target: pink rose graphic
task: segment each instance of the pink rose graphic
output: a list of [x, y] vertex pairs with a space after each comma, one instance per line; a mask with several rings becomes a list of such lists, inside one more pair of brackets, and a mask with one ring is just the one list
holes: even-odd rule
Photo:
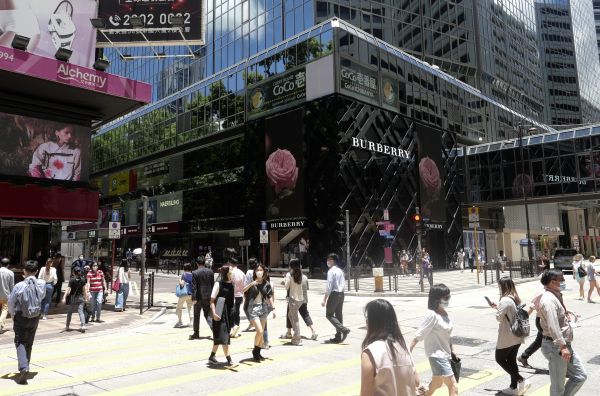
[[527, 196], [532, 196], [533, 190], [533, 180], [531, 176], [526, 174], [517, 174], [513, 182], [512, 191], [514, 197], [523, 198], [523, 189]]
[[419, 173], [421, 182], [427, 191], [430, 196], [434, 196], [440, 193], [441, 188], [441, 184], [440, 173], [438, 168], [436, 164], [430, 157], [425, 157], [420, 160], [419, 167]]
[[277, 194], [286, 188], [291, 190], [295, 188], [298, 177], [298, 168], [296, 165], [296, 160], [290, 151], [278, 149], [270, 154], [266, 162], [266, 172], [269, 183], [274, 189]]

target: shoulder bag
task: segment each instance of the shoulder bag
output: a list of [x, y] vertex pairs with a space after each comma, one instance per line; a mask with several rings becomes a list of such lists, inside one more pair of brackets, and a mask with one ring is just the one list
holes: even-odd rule
[[115, 292], [119, 292], [121, 283], [119, 278], [119, 274], [120, 266], [117, 272], [117, 276], [116, 279], [113, 280], [112, 285], [112, 290]]

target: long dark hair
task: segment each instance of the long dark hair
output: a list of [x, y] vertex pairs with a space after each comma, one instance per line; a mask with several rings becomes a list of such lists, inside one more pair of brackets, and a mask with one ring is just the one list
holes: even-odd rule
[[362, 348], [364, 349], [373, 342], [382, 340], [385, 341], [389, 349], [393, 361], [397, 362], [397, 356], [396, 349], [392, 343], [398, 342], [403, 349], [408, 352], [406, 344], [398, 323], [396, 314], [393, 307], [389, 301], [382, 299], [376, 299], [369, 302], [365, 308], [365, 314], [367, 326], [367, 333], [362, 343]]
[[508, 277], [503, 277], [498, 280], [498, 284], [500, 288], [500, 293], [502, 297], [510, 296], [514, 298], [515, 302], [517, 305], [521, 304], [521, 300], [519, 296], [514, 283], [512, 279]]
[[430, 289], [428, 299], [428, 309], [436, 311], [442, 299], [443, 299], [450, 295], [450, 289], [444, 284], [434, 284]]
[[299, 259], [294, 259], [290, 260], [289, 265], [292, 271], [292, 276], [295, 283], [300, 284], [301, 284], [302, 280], [302, 278], [301, 263]]
[[262, 264], [258, 263], [253, 272], [253, 280], [255, 280], [257, 279], [256, 274], [256, 270], [257, 272], [260, 267], [263, 271], [263, 281], [267, 282], [267, 271], [266, 267]]

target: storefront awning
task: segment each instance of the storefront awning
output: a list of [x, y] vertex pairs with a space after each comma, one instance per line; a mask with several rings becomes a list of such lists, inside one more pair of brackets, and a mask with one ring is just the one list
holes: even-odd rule
[[128, 79], [96, 70], [6, 47], [0, 46], [0, 80], [2, 84], [0, 88], [0, 106], [10, 112], [34, 111], [43, 117], [45, 115], [56, 118], [62, 115], [66, 118], [80, 120], [86, 124], [92, 122], [92, 126], [98, 126], [134, 110], [151, 101], [151, 85], [142, 82]]

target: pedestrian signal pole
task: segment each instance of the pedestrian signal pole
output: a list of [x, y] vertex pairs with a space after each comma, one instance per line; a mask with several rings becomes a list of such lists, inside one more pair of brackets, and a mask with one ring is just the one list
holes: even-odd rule
[[421, 292], [424, 292], [424, 283], [422, 263], [422, 259], [421, 255], [422, 253], [421, 240], [422, 236], [423, 228], [422, 218], [420, 214], [420, 208], [417, 206], [415, 209], [415, 213], [413, 216], [413, 221], [415, 222], [417, 239], [417, 254], [416, 269], [418, 269], [420, 274], [420, 288]]

